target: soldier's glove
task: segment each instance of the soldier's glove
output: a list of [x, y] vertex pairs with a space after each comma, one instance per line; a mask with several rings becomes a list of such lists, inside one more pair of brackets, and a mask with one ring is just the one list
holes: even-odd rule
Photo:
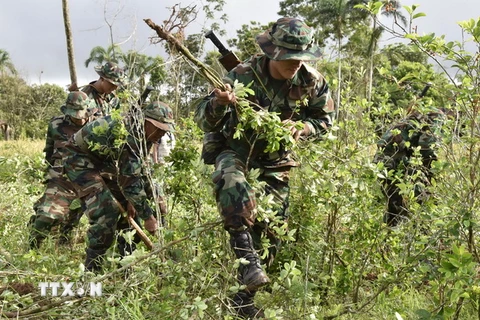
[[149, 233], [154, 234], [158, 228], [158, 224], [156, 218], [152, 215], [144, 221], [144, 227]]

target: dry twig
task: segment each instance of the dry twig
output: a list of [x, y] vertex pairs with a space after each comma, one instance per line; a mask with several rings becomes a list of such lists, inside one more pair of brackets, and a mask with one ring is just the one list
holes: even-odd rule
[[[175, 245], [191, 238], [197, 237], [203, 233], [211, 230], [221, 224], [221, 221], [216, 221], [214, 222], [206, 223], [190, 231], [188, 235], [176, 240], [169, 242], [165, 246], [156, 248], [149, 253], [138, 258], [134, 261], [120, 268], [116, 269], [109, 273], [92, 279], [91, 282], [100, 282], [113, 277], [114, 275], [118, 274], [147, 259], [162, 252]], [[82, 300], [89, 299], [89, 297], [70, 296], [61, 298], [55, 297], [50, 298], [55, 300], [48, 304], [36, 308], [19, 310], [12, 312], [7, 312], [0, 310], [0, 317], [11, 318], [16, 318], [40, 313], [61, 305], [68, 301], [73, 301], [70, 303], [78, 302]]]
[[211, 83], [213, 87], [219, 88], [223, 90], [226, 90], [225, 84], [223, 82], [220, 77], [213, 69], [206, 65], [191, 54], [191, 52], [175, 37], [167, 30], [163, 27], [156, 24], [150, 19], [144, 19], [145, 23], [156, 32], [158, 36], [162, 39], [166, 41], [171, 45], [186, 58], [192, 62], [198, 69], [199, 73], [207, 79]]

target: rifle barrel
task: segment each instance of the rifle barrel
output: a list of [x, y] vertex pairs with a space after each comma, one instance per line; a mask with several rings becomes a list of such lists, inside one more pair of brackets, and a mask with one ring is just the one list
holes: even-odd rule
[[206, 38], [210, 39], [217, 48], [222, 55], [223, 56], [229, 53], [230, 52], [222, 43], [217, 37], [212, 30], [210, 30], [205, 34], [205, 38]]

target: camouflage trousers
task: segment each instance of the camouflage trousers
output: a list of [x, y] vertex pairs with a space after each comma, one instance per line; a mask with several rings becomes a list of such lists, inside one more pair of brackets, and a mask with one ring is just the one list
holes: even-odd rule
[[71, 207], [72, 202], [77, 198], [74, 187], [71, 182], [60, 173], [52, 169], [50, 169], [45, 191], [41, 198], [38, 199], [34, 205], [35, 215], [31, 217], [29, 225], [31, 237], [37, 239], [44, 238], [50, 231], [53, 226], [62, 225], [69, 221], [72, 223], [78, 222], [78, 217], [81, 216], [82, 211], [80, 207], [72, 210]]
[[87, 156], [81, 155], [75, 155], [66, 159], [65, 164], [65, 168], [68, 177], [72, 182], [77, 192], [77, 194], [83, 202], [85, 207], [84, 214], [88, 217], [90, 226], [87, 232], [88, 243], [87, 247], [93, 250], [105, 252], [112, 244], [115, 239], [115, 234], [117, 230], [125, 230], [129, 229], [128, 224], [119, 205], [119, 204], [126, 208], [127, 203], [119, 188], [118, 184], [114, 176], [110, 179], [101, 174], [101, 171], [98, 169], [99, 165], [90, 160]]
[[[404, 195], [400, 187], [401, 184], [413, 184], [413, 200], [420, 204], [428, 200], [431, 196], [430, 190], [426, 187], [430, 185], [431, 175], [427, 170], [420, 171], [408, 170], [404, 175], [404, 181], [396, 181], [389, 179], [383, 179], [382, 182], [383, 186], [382, 191], [387, 199], [387, 211], [384, 215], [383, 220], [389, 227], [394, 227], [403, 221], [408, 220], [411, 216], [409, 205], [408, 196]], [[400, 175], [404, 172], [400, 170], [399, 175]]]
[[[261, 237], [265, 236], [269, 239], [272, 246], [269, 250], [270, 255], [265, 263], [269, 264], [272, 262], [280, 243], [273, 232], [270, 226], [264, 222], [257, 219], [257, 213], [256, 194], [246, 177], [248, 172], [244, 159], [235, 152], [231, 150], [224, 150], [216, 158], [215, 170], [212, 175], [212, 179], [214, 183], [216, 201], [218, 209], [223, 219], [225, 230], [239, 230], [246, 227], [250, 229], [254, 243], [256, 249], [261, 249]], [[289, 204], [288, 200], [290, 191], [289, 184], [290, 172], [291, 166], [285, 166], [285, 167], [271, 168], [261, 167], [258, 180], [266, 183], [265, 190], [266, 194], [272, 194], [274, 202], [273, 206], [276, 214], [286, 220]]]

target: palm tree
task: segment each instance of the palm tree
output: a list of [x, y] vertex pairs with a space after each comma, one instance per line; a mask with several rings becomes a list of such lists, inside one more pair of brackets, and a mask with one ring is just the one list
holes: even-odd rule
[[130, 82], [137, 80], [140, 88], [142, 88], [145, 86], [146, 78], [150, 65], [152, 64], [153, 58], [149, 56], [142, 54], [132, 50], [130, 50], [125, 54], [121, 56], [123, 62], [127, 71], [127, 75]]
[[4, 75], [8, 72], [13, 75], [17, 75], [17, 72], [11, 60], [8, 52], [4, 50], [0, 49], [0, 75]]
[[148, 81], [155, 87], [159, 86], [166, 76], [164, 66], [164, 61], [160, 56], [154, 57], [148, 56], [131, 50], [121, 56], [120, 58], [124, 64], [126, 72], [130, 82], [134, 81], [138, 84], [137, 87], [140, 92], [142, 91]]
[[116, 45], [110, 45], [106, 50], [104, 47], [98, 46], [95, 47], [91, 50], [89, 58], [85, 62], [85, 67], [88, 67], [90, 63], [94, 62], [100, 65], [106, 62], [113, 62], [118, 63], [121, 56], [121, 48]]

